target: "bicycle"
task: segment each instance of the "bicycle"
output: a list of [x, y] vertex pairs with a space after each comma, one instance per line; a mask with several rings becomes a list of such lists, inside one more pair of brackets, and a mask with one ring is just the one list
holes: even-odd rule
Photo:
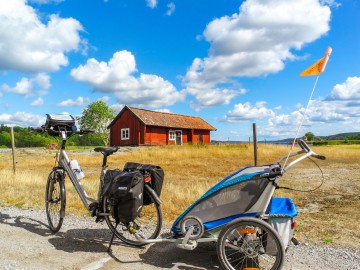
[[[45, 206], [47, 218], [50, 230], [54, 233], [58, 232], [62, 225], [65, 216], [66, 200], [66, 196], [65, 179], [67, 174], [85, 208], [90, 211], [92, 216], [96, 218], [95, 222], [101, 222], [105, 220], [113, 234], [110, 243], [109, 250], [115, 236], [127, 244], [135, 246], [141, 246], [145, 244], [140, 241], [129, 231], [128, 227], [133, 227], [140, 231], [142, 236], [147, 239], [154, 239], [159, 235], [162, 224], [162, 220], [161, 201], [150, 185], [148, 180], [144, 184], [144, 194], [153, 202], [143, 206], [139, 215], [129, 224], [117, 223], [114, 219], [111, 212], [112, 210], [107, 196], [102, 193], [107, 170], [107, 158], [119, 150], [119, 147], [95, 147], [94, 151], [102, 154], [103, 158], [99, 180], [99, 186], [97, 199], [90, 197], [86, 192], [81, 182], [83, 173], [77, 163], [70, 159], [65, 151], [67, 139], [76, 134], [83, 135], [95, 132], [94, 131], [83, 129], [77, 130], [74, 117], [64, 114], [47, 114], [46, 124], [39, 128], [32, 128], [32, 130], [41, 133], [47, 132], [50, 136], [60, 137], [61, 141], [60, 148], [55, 157], [55, 165], [49, 175], [47, 181], [45, 195]], [[71, 164], [75, 164], [75, 167], [71, 168]]]

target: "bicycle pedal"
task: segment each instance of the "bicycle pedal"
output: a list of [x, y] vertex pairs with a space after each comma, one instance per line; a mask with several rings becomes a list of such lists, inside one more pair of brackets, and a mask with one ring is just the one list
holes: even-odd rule
[[89, 206], [89, 211], [91, 211], [91, 216], [93, 217], [97, 216], [98, 204], [99, 203], [91, 203]]
[[98, 217], [100, 216], [96, 217], [95, 221], [96, 223], [101, 222], [102, 222], [106, 219], [103, 217]]
[[96, 210], [98, 208], [99, 204], [96, 202], [94, 202], [89, 205], [89, 210], [92, 211]]

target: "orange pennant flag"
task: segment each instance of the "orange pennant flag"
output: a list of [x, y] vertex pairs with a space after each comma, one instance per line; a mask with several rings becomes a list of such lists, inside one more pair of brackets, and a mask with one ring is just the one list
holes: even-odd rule
[[305, 70], [299, 75], [301, 76], [307, 76], [318, 75], [324, 72], [325, 68], [330, 56], [332, 49], [331, 47], [328, 47], [326, 51], [325, 56], [319, 60], [314, 64]]

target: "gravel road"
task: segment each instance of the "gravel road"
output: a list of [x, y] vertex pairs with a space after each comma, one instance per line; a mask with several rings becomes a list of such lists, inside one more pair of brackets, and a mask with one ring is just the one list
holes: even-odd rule
[[[30, 209], [6, 208], [0, 208], [0, 234], [1, 240], [0, 269], [80, 269], [84, 270], [107, 269], [181, 269], [185, 270], [196, 269], [219, 269], [215, 244], [201, 244], [193, 251], [188, 251], [176, 248], [172, 243], [160, 243], [147, 246], [143, 248], [135, 248], [124, 245], [118, 241], [114, 244], [112, 254], [106, 252], [110, 237], [110, 232], [105, 224], [96, 224], [92, 218], [72, 215], [66, 215], [61, 231], [54, 235], [47, 228], [46, 215], [44, 211], [38, 211]], [[286, 254], [286, 263], [284, 269], [304, 270], [309, 269], [360, 269], [360, 250], [348, 250], [327, 246], [315, 246], [307, 244], [297, 246], [291, 246]]]

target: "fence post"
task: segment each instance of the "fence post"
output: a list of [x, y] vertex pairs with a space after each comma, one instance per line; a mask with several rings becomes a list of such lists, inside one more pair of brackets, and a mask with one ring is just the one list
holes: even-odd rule
[[15, 147], [14, 134], [13, 127], [10, 128], [11, 133], [11, 137], [12, 151], [13, 165], [13, 169], [15, 175], [16, 172], [16, 168], [15, 153]]
[[257, 124], [253, 123], [253, 134], [254, 150], [254, 163], [256, 167], [258, 164], [257, 149], [257, 138], [256, 129], [256, 125]]

